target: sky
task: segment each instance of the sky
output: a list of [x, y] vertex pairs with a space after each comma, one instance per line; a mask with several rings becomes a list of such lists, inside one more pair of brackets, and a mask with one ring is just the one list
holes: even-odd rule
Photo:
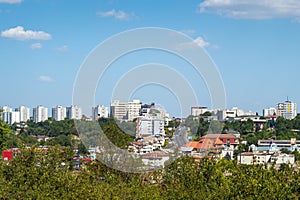
[[[246, 111], [251, 110], [261, 113], [263, 108], [272, 107], [288, 98], [292, 101], [300, 104], [299, 82], [300, 64], [300, 0], [214, 0], [194, 1], [167, 0], [163, 1], [141, 0], [130, 0], [124, 1], [110, 0], [106, 1], [98, 0], [83, 1], [59, 0], [0, 0], [0, 49], [1, 85], [0, 106], [7, 105], [14, 108], [23, 105], [33, 108], [38, 105], [43, 105], [50, 108], [59, 105], [68, 106], [72, 104], [73, 86], [81, 66], [95, 47], [107, 39], [117, 34], [133, 29], [147, 27], [159, 27], [182, 32], [200, 45], [215, 64], [222, 78], [226, 94], [226, 108], [238, 107]], [[211, 107], [211, 98], [203, 79], [197, 85], [195, 74], [189, 70], [188, 64], [176, 57], [165, 52], [150, 50], [144, 50], [123, 56], [112, 64], [98, 87], [107, 89], [95, 92], [95, 104], [102, 104], [109, 106], [112, 99], [112, 90], [122, 76], [136, 66], [151, 62], [166, 64], [180, 72], [190, 83], [195, 91], [198, 100], [197, 105]], [[139, 87], [136, 91], [128, 91], [131, 95], [130, 99], [139, 98], [144, 103], [155, 102], [163, 107], [173, 116], [180, 116], [181, 112], [179, 108], [180, 100], [167, 87], [163, 87], [158, 84], [152, 84]], [[169, 77], [166, 73], [166, 78], [171, 81], [176, 81]], [[185, 70], [179, 70], [183, 65]]]

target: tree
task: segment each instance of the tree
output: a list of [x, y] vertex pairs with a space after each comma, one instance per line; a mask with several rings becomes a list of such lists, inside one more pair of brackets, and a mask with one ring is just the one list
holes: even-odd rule
[[81, 141], [78, 145], [78, 153], [81, 154], [85, 155], [89, 153], [89, 152], [86, 147]]
[[10, 136], [12, 135], [12, 131], [7, 123], [4, 122], [0, 120], [0, 151], [4, 149], [8, 148], [8, 144], [7, 144], [9, 137]]

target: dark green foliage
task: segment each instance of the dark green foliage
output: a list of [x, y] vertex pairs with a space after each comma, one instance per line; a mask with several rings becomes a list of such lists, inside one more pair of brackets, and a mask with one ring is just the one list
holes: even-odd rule
[[[57, 151], [59, 150], [53, 147], [48, 154], [35, 152], [34, 149], [26, 150], [15, 159], [7, 164], [0, 161], [0, 199], [297, 199], [299, 192], [300, 174], [287, 165], [282, 165], [279, 170], [272, 167], [268, 168], [263, 165], [253, 165], [249, 166], [239, 165], [234, 161], [223, 160], [216, 162], [207, 159], [201, 160], [199, 164], [189, 157], [182, 157], [167, 167], [163, 170], [134, 174], [122, 172], [109, 168], [98, 162], [92, 163], [80, 171], [73, 171], [71, 167], [72, 163], [70, 159], [72, 156], [66, 148], [64, 152]], [[65, 166], [60, 164], [65, 162]]]
[[[102, 123], [101, 119], [100, 118], [99, 122], [103, 132], [104, 132], [108, 139], [118, 147], [123, 148], [127, 148], [130, 143], [133, 142], [135, 135], [135, 133], [133, 137], [133, 133], [130, 133], [124, 132], [125, 130], [118, 126], [118, 125], [114, 120], [110, 119], [111, 120], [107, 123]], [[123, 127], [127, 126], [123, 124]]]
[[9, 143], [9, 139], [10, 141], [13, 136], [12, 133], [12, 131], [7, 123], [5, 123], [0, 120], [0, 151], [9, 147], [10, 146]]
[[69, 134], [77, 135], [77, 131], [75, 126], [74, 125], [74, 121], [69, 119], [66, 119], [61, 121], [49, 120], [42, 122], [35, 123], [31, 121], [28, 121], [27, 123], [28, 127], [25, 131], [29, 134], [27, 135], [43, 135], [53, 137], [55, 137], [63, 134], [64, 135], [71, 135]]

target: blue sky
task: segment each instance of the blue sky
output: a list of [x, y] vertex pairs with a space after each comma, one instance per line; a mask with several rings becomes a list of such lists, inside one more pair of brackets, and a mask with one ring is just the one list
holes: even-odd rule
[[[89, 1], [45, 0], [0, 0], [0, 46], [1, 88], [0, 105], [7, 105], [14, 107], [25, 105], [31, 107], [41, 104], [50, 108], [60, 104], [67, 106], [72, 103], [73, 84], [80, 66], [89, 53], [93, 49], [101, 42], [115, 34], [135, 28], [150, 27], [159, 27], [172, 29], [183, 32], [199, 42], [214, 61], [222, 76], [227, 96], [227, 108], [237, 106], [245, 110], [251, 110], [259, 112], [266, 107], [273, 107], [279, 102], [285, 100], [287, 96], [293, 101], [300, 104], [299, 84], [300, 64], [299, 54], [300, 50], [300, 0], [218, 0], [190, 1], [168, 0], [164, 1], [138, 0], [118, 1], [112, 0], [108, 1], [94, 0]], [[176, 100], [169, 91], [155, 85], [144, 87], [134, 93], [133, 98], [139, 98], [145, 103], [154, 101], [166, 108], [174, 116], [178, 116], [179, 112]], [[112, 77], [117, 74], [122, 66], [131, 66], [145, 62], [169, 62], [169, 65], [181, 63], [176, 61], [166, 61], [172, 56], [150, 52], [129, 55], [120, 62], [115, 63], [111, 73]], [[200, 105], [210, 106], [210, 99], [204, 83], [196, 87]], [[97, 104], [110, 105], [110, 90], [105, 94], [97, 94], [95, 98]], [[193, 74], [186, 74], [186, 78], [193, 77]], [[117, 77], [111, 80], [113, 85]]]

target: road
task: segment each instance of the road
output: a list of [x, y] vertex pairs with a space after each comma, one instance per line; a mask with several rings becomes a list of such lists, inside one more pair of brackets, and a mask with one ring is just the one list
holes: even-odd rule
[[173, 142], [175, 146], [180, 147], [186, 144], [187, 142], [188, 144], [188, 137], [187, 128], [184, 126], [179, 126], [176, 130], [173, 135]]

